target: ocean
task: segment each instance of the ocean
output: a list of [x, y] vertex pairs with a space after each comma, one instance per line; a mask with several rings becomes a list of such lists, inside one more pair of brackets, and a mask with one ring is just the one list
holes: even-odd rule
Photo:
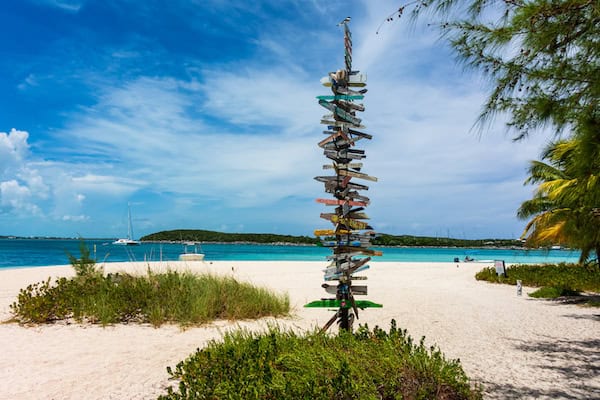
[[[543, 263], [576, 262], [579, 256], [579, 251], [555, 250], [493, 249], [489, 248], [474, 249], [454, 248], [410, 248], [388, 247], [383, 248], [373, 247], [383, 251], [383, 256], [374, 257], [373, 261], [392, 262], [452, 262], [456, 257], [462, 260], [467, 256], [479, 261], [503, 260], [507, 263]], [[46, 239], [0, 239], [0, 269], [69, 264], [67, 253], [79, 257], [80, 240]], [[223, 261], [227, 260], [246, 261], [324, 261], [331, 252], [330, 248], [311, 246], [240, 244], [202, 244], [198, 250], [205, 255], [205, 261]], [[177, 243], [143, 243], [139, 246], [117, 246], [106, 240], [86, 240], [85, 242], [97, 262], [149, 261], [170, 261], [177, 260], [180, 254], [184, 252], [184, 245]]]

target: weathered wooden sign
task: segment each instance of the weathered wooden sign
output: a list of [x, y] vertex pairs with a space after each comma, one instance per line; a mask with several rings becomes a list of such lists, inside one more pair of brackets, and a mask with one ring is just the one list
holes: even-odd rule
[[367, 300], [355, 300], [354, 296], [367, 295], [367, 285], [353, 285], [352, 280], [367, 280], [364, 276], [353, 275], [369, 269], [368, 261], [374, 256], [380, 256], [381, 252], [369, 248], [375, 232], [371, 231], [372, 227], [364, 221], [369, 219], [368, 215], [362, 211], [369, 205], [369, 198], [358, 192], [370, 189], [366, 185], [354, 182], [355, 179], [377, 182], [377, 178], [361, 171], [364, 163], [356, 161], [366, 158], [365, 150], [355, 148], [356, 142], [363, 139], [370, 140], [373, 136], [357, 129], [363, 129], [362, 120], [355, 113], [365, 111], [365, 104], [354, 102], [363, 99], [366, 92], [367, 74], [352, 69], [352, 38], [348, 25], [350, 17], [338, 24], [344, 28], [344, 68], [330, 73], [321, 80], [322, 85], [331, 89], [334, 94], [317, 96], [318, 104], [331, 112], [321, 118], [321, 123], [328, 127], [323, 133], [328, 136], [318, 142], [318, 146], [323, 149], [323, 153], [332, 163], [323, 165], [323, 169], [334, 170], [335, 175], [314, 177], [324, 184], [325, 192], [331, 194], [333, 198], [318, 198], [316, 201], [327, 206], [335, 206], [334, 212], [321, 213], [320, 217], [334, 224], [333, 228], [315, 230], [315, 235], [323, 238], [321, 244], [332, 249], [332, 256], [327, 257], [331, 262], [324, 270], [324, 281], [338, 283], [324, 283], [322, 286], [326, 293], [336, 298], [325, 298], [309, 303], [304, 307], [318, 307], [337, 308], [336, 314], [325, 324], [322, 331], [326, 330], [337, 320], [341, 330], [351, 330], [353, 320], [358, 318], [358, 309], [383, 306]]

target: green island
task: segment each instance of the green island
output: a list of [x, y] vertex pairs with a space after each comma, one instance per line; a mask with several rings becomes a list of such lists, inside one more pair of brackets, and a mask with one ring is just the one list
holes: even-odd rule
[[[199, 242], [234, 243], [250, 243], [265, 244], [280, 243], [302, 245], [320, 245], [320, 240], [315, 237], [273, 234], [267, 233], [228, 233], [206, 230], [182, 229], [156, 232], [142, 237], [139, 241], [154, 242], [178, 242], [182, 241]], [[377, 234], [371, 241], [372, 245], [377, 246], [435, 247], [497, 247], [508, 248], [523, 247], [523, 243], [519, 240], [509, 239], [479, 239], [475, 240], [405, 235]]]
[[283, 235], [264, 233], [227, 233], [207, 230], [185, 229], [177, 229], [154, 233], [141, 237], [139, 241], [156, 242], [162, 241], [171, 242], [187, 241], [194, 242], [238, 243], [241, 242], [265, 244], [275, 243], [298, 244], [310, 245], [318, 243], [318, 239], [313, 237], [303, 236]]

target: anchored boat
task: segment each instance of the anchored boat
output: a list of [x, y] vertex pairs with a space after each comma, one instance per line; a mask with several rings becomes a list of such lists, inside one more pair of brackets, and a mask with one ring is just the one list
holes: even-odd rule
[[133, 246], [140, 245], [139, 241], [133, 239], [133, 230], [132, 226], [131, 213], [130, 206], [128, 203], [128, 233], [126, 238], [120, 238], [113, 242], [114, 245]]

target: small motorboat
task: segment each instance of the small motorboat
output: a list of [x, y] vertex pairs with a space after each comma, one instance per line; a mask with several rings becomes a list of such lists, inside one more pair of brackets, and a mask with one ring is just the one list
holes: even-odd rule
[[[198, 252], [199, 243], [193, 242], [184, 242], [184, 252], [178, 256], [179, 261], [204, 261], [205, 254]], [[192, 252], [188, 251], [190, 247], [194, 248]]]

